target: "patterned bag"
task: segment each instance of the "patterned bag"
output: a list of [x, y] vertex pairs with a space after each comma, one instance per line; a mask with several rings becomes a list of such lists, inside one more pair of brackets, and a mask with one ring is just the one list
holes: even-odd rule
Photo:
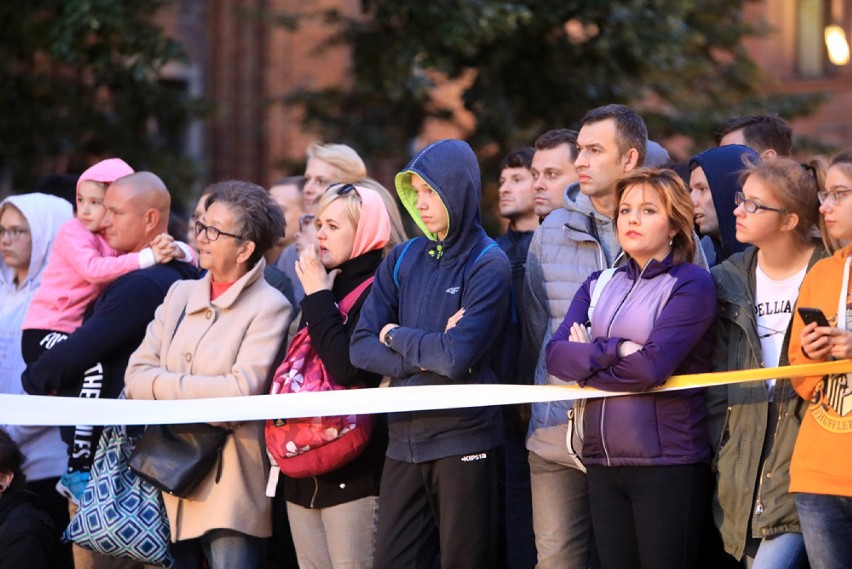
[[85, 491], [78, 510], [62, 537], [65, 542], [71, 541], [84, 548], [110, 556], [126, 558], [146, 563], [171, 567], [173, 563], [169, 550], [170, 532], [168, 521], [159, 490], [143, 480], [130, 470], [126, 463], [134, 445], [122, 427], [109, 426], [104, 428], [91, 470], [91, 479]]
[[[265, 429], [267, 448], [284, 474], [294, 478], [300, 478], [324, 474], [343, 466], [358, 456], [368, 444], [372, 430], [372, 415], [346, 415], [268, 420]], [[291, 342], [284, 360], [276, 372], [273, 381], [271, 394], [341, 390], [346, 388], [338, 385], [328, 373], [310, 341], [306, 325], [296, 334]], [[364, 291], [374, 281], [372, 276], [354, 289], [340, 302], [339, 307], [344, 323], [351, 308]]]

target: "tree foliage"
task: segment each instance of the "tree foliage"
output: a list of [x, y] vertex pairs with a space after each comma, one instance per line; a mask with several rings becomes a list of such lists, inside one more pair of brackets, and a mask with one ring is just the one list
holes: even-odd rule
[[642, 112], [655, 139], [682, 132], [706, 143], [719, 123], [732, 115], [759, 110], [776, 111], [788, 118], [812, 111], [819, 102], [819, 96], [776, 96], [767, 87], [770, 83], [742, 46], [742, 40], [768, 31], [742, 21], [743, 0], [362, 0], [362, 13], [351, 19], [332, 9], [305, 15], [335, 23], [328, 40], [349, 43], [353, 59], [352, 85], [296, 93], [287, 100], [303, 106], [307, 123], [329, 139], [346, 140], [370, 156], [397, 156], [417, 134], [428, 116], [446, 116], [448, 111], [429, 101], [435, 72], [452, 79], [474, 69], [475, 79], [463, 93], [464, 106], [475, 115], [476, 125], [469, 138], [478, 149], [487, 147], [501, 154], [514, 147], [530, 144], [538, 134], [552, 128], [574, 126], [587, 109], [613, 102], [629, 103]]
[[160, 174], [173, 190], [186, 189], [195, 176], [194, 166], [180, 151], [178, 142], [191, 118], [205, 110], [201, 101], [188, 98], [181, 90], [161, 80], [161, 72], [166, 63], [184, 61], [183, 49], [150, 20], [167, 1], [97, 0], [34, 0], [22, 3], [5, 2], [0, 5], [0, 21], [4, 22], [0, 43], [0, 163], [15, 190], [29, 190], [40, 175], [60, 170], [79, 172], [99, 157], [120, 156], [137, 169], [150, 169]]

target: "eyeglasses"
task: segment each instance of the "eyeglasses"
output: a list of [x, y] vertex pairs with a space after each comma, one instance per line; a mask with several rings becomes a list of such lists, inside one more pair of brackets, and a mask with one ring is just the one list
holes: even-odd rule
[[315, 214], [302, 214], [299, 219], [300, 228], [304, 228], [312, 224], [315, 218]]
[[0, 240], [8, 236], [10, 240], [14, 241], [18, 240], [22, 238], [30, 233], [28, 229], [22, 228], [8, 228], [0, 227]]
[[215, 241], [222, 235], [228, 236], [240, 240], [244, 239], [241, 236], [223, 231], [215, 227], [206, 225], [199, 221], [196, 221], [195, 228], [196, 235], [200, 236], [203, 232], [205, 235], [207, 240], [211, 241]]
[[852, 189], [846, 189], [844, 190], [823, 191], [817, 192], [818, 199], [821, 204], [826, 204], [830, 202], [835, 205], [840, 204], [843, 200], [846, 194], [852, 192]]
[[734, 201], [736, 206], [743, 205], [744, 210], [748, 213], [753, 214], [760, 210], [772, 211], [783, 214], [787, 213], [785, 209], [775, 208], [759, 204], [753, 200], [745, 198], [744, 194], [741, 192], [736, 192]]

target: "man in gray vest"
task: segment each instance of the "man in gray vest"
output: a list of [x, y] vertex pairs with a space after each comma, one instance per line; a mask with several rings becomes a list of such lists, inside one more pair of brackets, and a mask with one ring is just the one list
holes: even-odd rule
[[[616, 205], [615, 184], [620, 177], [643, 164], [647, 142], [647, 132], [643, 119], [631, 109], [622, 105], [609, 105], [589, 111], [582, 119], [577, 141], [576, 167], [579, 181], [565, 188], [562, 207], [553, 210], [534, 233], [527, 260], [525, 280], [525, 327], [532, 349], [539, 353], [534, 379], [536, 384], [550, 383], [545, 365], [543, 348], [564, 317], [576, 291], [592, 272], [614, 266], [621, 253], [613, 220]], [[595, 563], [588, 492], [583, 464], [576, 457], [572, 457], [566, 444], [567, 416], [571, 401], [534, 404], [527, 442], [531, 475], [534, 526], [539, 568], [586, 569]]]

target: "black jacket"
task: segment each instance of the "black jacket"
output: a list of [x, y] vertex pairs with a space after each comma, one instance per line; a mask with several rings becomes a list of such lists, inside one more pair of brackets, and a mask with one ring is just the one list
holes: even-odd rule
[[[332, 377], [341, 385], [359, 384], [368, 387], [378, 387], [381, 377], [376, 374], [359, 369], [352, 365], [349, 356], [349, 345], [351, 336], [358, 321], [363, 303], [370, 291], [369, 286], [350, 310], [347, 322], [343, 324], [337, 305], [345, 296], [373, 274], [381, 262], [383, 254], [381, 250], [366, 253], [339, 266], [342, 272], [336, 277], [332, 291], [322, 290], [304, 297], [301, 303], [302, 313], [301, 328], [307, 325], [312, 344]], [[284, 484], [285, 500], [306, 508], [326, 508], [369, 496], [377, 496], [387, 443], [387, 430], [385, 414], [377, 415], [371, 440], [364, 452], [352, 462], [332, 472], [319, 476], [299, 479], [287, 478]], [[278, 358], [274, 370], [281, 364]]]
[[37, 495], [24, 489], [11, 488], [0, 494], [0, 569], [50, 569], [56, 566], [60, 546], [49, 515], [36, 507]]
[[[36, 395], [55, 393], [61, 396], [80, 397], [84, 381], [94, 382], [96, 378], [101, 385], [100, 398], [117, 398], [124, 388], [124, 375], [129, 357], [142, 342], [148, 325], [172, 284], [178, 280], [198, 278], [198, 270], [189, 263], [173, 261], [126, 274], [109, 284], [92, 305], [83, 324], [66, 339], [47, 351], [22, 373], [22, 385], [28, 393]], [[62, 427], [63, 439], [70, 444], [73, 438], [74, 427]], [[100, 433], [96, 432], [92, 449], [96, 448]]]

